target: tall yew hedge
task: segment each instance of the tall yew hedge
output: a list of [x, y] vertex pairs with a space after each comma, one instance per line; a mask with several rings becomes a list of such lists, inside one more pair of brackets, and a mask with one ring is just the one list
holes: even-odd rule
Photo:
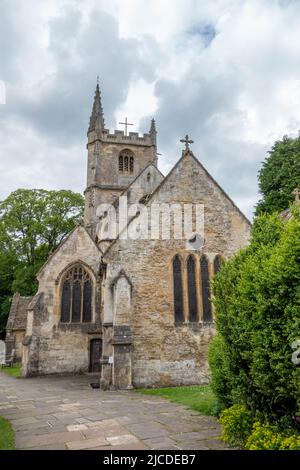
[[297, 414], [300, 409], [300, 366], [293, 363], [291, 342], [300, 338], [300, 206], [293, 206], [293, 217], [288, 221], [284, 221], [276, 215], [262, 215], [255, 220], [252, 232], [252, 238], [249, 246], [223, 265], [215, 281], [215, 301], [217, 329], [218, 333], [210, 348], [210, 365], [212, 372], [212, 386], [222, 407], [227, 407], [233, 404], [242, 403], [261, 419], [276, 423], [283, 427], [290, 426], [300, 429], [300, 418]]

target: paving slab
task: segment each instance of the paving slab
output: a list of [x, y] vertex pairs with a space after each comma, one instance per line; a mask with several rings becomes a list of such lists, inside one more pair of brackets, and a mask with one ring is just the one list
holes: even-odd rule
[[91, 439], [87, 439], [76, 441], [66, 442], [66, 445], [67, 449], [72, 450], [85, 450], [101, 446], [105, 446], [106, 443], [107, 445], [107, 440], [103, 437], [99, 437], [97, 438]]
[[11, 421], [16, 433], [16, 445], [18, 449], [58, 450], [63, 449], [83, 449], [112, 451], [119, 450], [159, 449], [163, 450], [194, 449], [228, 449], [219, 439], [220, 427], [214, 418], [201, 415], [180, 404], [172, 403], [159, 397], [147, 397], [133, 391], [115, 392], [93, 390], [89, 384], [99, 378], [89, 376], [59, 377], [43, 377], [24, 379], [10, 377], [0, 371], [0, 415]]

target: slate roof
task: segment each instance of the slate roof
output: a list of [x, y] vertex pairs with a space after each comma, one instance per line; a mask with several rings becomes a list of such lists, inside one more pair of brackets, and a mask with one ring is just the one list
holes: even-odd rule
[[34, 296], [27, 297], [19, 295], [21, 294], [16, 293], [13, 297], [9, 315], [6, 328], [16, 330], [25, 330], [27, 322], [27, 313], [28, 307]]

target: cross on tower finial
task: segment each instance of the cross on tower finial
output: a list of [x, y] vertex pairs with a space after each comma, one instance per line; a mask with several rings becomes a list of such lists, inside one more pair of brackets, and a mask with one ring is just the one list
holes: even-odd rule
[[132, 123], [128, 123], [127, 117], [125, 117], [125, 122], [120, 122], [118, 123], [125, 126], [125, 136], [127, 136], [127, 128], [128, 126], [132, 126], [133, 125]]
[[190, 149], [189, 144], [193, 144], [194, 142], [194, 141], [190, 139], [188, 133], [183, 140], [182, 138], [180, 141], [181, 142], [185, 144], [185, 151], [190, 151]]
[[99, 75], [97, 75], [97, 85], [99, 85]]
[[297, 188], [295, 188], [292, 193], [295, 197], [295, 201], [293, 201], [297, 204], [300, 204], [300, 190]]

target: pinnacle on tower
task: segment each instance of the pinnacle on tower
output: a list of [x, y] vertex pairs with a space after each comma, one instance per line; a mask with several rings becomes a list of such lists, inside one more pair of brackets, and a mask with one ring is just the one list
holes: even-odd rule
[[102, 105], [101, 98], [101, 94], [100, 89], [98, 81], [97, 83], [94, 99], [92, 113], [90, 119], [89, 125], [88, 132], [95, 130], [100, 130], [105, 128], [104, 118]]
[[157, 133], [155, 120], [156, 119], [152, 118], [151, 123], [150, 130], [149, 132], [155, 145], [156, 145], [156, 137]]

